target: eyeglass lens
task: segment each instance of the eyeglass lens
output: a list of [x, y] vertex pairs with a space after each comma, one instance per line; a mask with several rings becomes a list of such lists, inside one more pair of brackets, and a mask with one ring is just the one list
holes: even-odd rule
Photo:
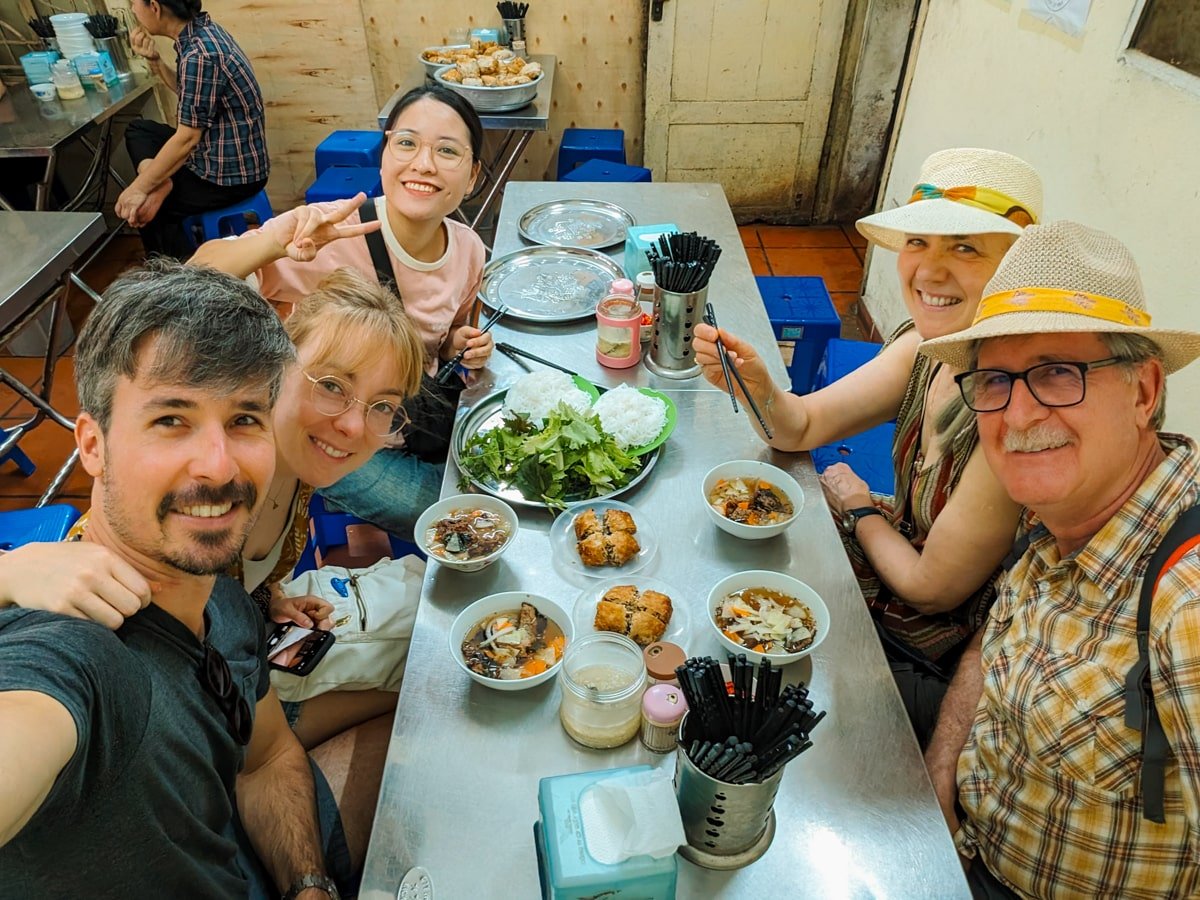
[[468, 155], [468, 149], [454, 140], [442, 139], [432, 143], [427, 143], [413, 133], [404, 131], [395, 131], [388, 135], [388, 149], [396, 161], [405, 162], [411, 161], [420, 151], [422, 147], [429, 147], [437, 165], [452, 169], [459, 167]]
[[326, 376], [315, 379], [309, 376], [313, 383], [312, 394], [314, 405], [321, 414], [329, 416], [339, 416], [357, 402], [365, 406], [365, 417], [367, 429], [377, 436], [388, 436], [396, 433], [409, 422], [404, 409], [395, 402], [385, 401], [378, 401], [372, 404], [366, 404], [353, 395], [349, 384], [333, 376]]
[[[1091, 368], [1098, 367], [1096, 363], [1064, 362], [1053, 362], [1035, 366], [1023, 372], [1009, 372], [997, 369], [983, 369], [965, 373], [960, 382], [964, 399], [972, 410], [978, 412], [998, 411], [1007, 407], [1011, 399], [1014, 382], [1024, 380], [1035, 400], [1046, 407], [1064, 407], [1076, 405], [1083, 401], [1086, 389], [1085, 373]], [[1109, 364], [1108, 359], [1097, 362]]]

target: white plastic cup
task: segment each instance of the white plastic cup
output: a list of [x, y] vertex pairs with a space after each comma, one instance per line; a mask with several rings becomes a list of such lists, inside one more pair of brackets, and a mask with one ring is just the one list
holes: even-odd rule
[[37, 99], [43, 102], [51, 102], [57, 97], [57, 91], [54, 83], [38, 83], [30, 85], [30, 90]]

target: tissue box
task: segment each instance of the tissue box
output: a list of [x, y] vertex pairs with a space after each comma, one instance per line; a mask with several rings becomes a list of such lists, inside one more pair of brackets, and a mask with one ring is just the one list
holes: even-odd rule
[[628, 278], [635, 281], [639, 272], [651, 270], [646, 253], [647, 248], [656, 241], [661, 234], [679, 233], [678, 227], [673, 224], [652, 225], [628, 227], [626, 231], [624, 266]]
[[62, 56], [58, 51], [49, 51], [35, 51], [24, 54], [20, 58], [21, 65], [30, 84], [51, 83], [51, 65]]
[[106, 51], [82, 54], [72, 59], [72, 63], [85, 87], [90, 86], [85, 76], [90, 72], [98, 70], [102, 73], [105, 83], [110, 85], [119, 83], [119, 76], [112, 62], [110, 54]]
[[580, 900], [600, 896], [614, 900], [674, 900], [677, 876], [677, 862], [674, 854], [658, 860], [646, 855], [632, 857], [614, 865], [600, 864], [588, 853], [586, 839], [581, 826], [580, 800], [586, 789], [605, 779], [651, 770], [649, 765], [573, 774], [540, 779], [539, 787], [540, 819], [534, 826], [542, 895], [543, 900]]

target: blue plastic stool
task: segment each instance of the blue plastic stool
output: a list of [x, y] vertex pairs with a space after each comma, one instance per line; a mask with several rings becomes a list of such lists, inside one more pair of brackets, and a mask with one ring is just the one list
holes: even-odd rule
[[[30, 459], [18, 446], [14, 445], [3, 457], [0, 457], [0, 463], [11, 461], [17, 466], [22, 477], [27, 477], [33, 474], [36, 469], [35, 465]], [[9, 432], [0, 427], [0, 442], [7, 439]]]
[[835, 338], [828, 340], [824, 354], [818, 367], [812, 386], [813, 392], [831, 384], [873, 359], [879, 352], [883, 345], [876, 343]]
[[[623, 129], [598, 129], [566, 128], [563, 133], [559, 149], [556, 180], [563, 181], [565, 175], [586, 161], [596, 159], [622, 164], [626, 162]], [[584, 180], [605, 180], [603, 179], [580, 179]]]
[[80, 512], [68, 504], [51, 504], [44, 507], [0, 512], [0, 549], [7, 551], [33, 542], [57, 542], [65, 538], [71, 526], [80, 516]]
[[561, 182], [589, 182], [632, 183], [652, 181], [652, 174], [650, 169], [601, 160], [589, 160], [560, 178]]
[[[228, 207], [199, 214], [183, 219], [182, 226], [189, 241], [195, 246], [206, 241], [244, 233], [252, 227], [258, 227], [273, 217], [273, 212], [265, 189], [251, 197]], [[253, 217], [254, 221], [252, 225], [248, 223], [248, 217]]]
[[333, 166], [320, 173], [315, 181], [307, 190], [305, 195], [306, 203], [310, 203], [341, 200], [353, 197], [359, 192], [363, 192], [369, 197], [377, 197], [382, 191], [381, 179], [378, 167], [365, 167]]
[[793, 392], [803, 395], [810, 390], [829, 341], [838, 338], [841, 332], [841, 320], [822, 279], [814, 276], [797, 277], [758, 276], [755, 280], [771, 325], [788, 368]]
[[333, 132], [315, 148], [315, 173], [319, 175], [332, 166], [349, 166], [379, 169], [384, 137], [381, 131], [338, 130]]
[[[319, 495], [313, 494], [309, 504], [309, 537], [293, 571], [294, 575], [317, 568], [318, 554], [325, 555], [330, 549], [347, 544], [346, 526], [370, 523], [346, 513], [330, 510]], [[423, 550], [415, 545], [389, 533], [388, 537], [394, 560], [413, 553], [423, 559], [427, 558]]]

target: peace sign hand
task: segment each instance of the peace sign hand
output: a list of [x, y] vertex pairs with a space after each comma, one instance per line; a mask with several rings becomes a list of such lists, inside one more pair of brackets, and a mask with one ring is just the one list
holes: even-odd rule
[[377, 230], [382, 226], [379, 221], [347, 225], [342, 223], [366, 201], [366, 195], [360, 191], [354, 198], [337, 202], [333, 207], [302, 206], [295, 209], [289, 214], [288, 226], [291, 230], [278, 237], [288, 257], [298, 262], [308, 262], [315, 258], [321, 248], [336, 240], [363, 235]]

